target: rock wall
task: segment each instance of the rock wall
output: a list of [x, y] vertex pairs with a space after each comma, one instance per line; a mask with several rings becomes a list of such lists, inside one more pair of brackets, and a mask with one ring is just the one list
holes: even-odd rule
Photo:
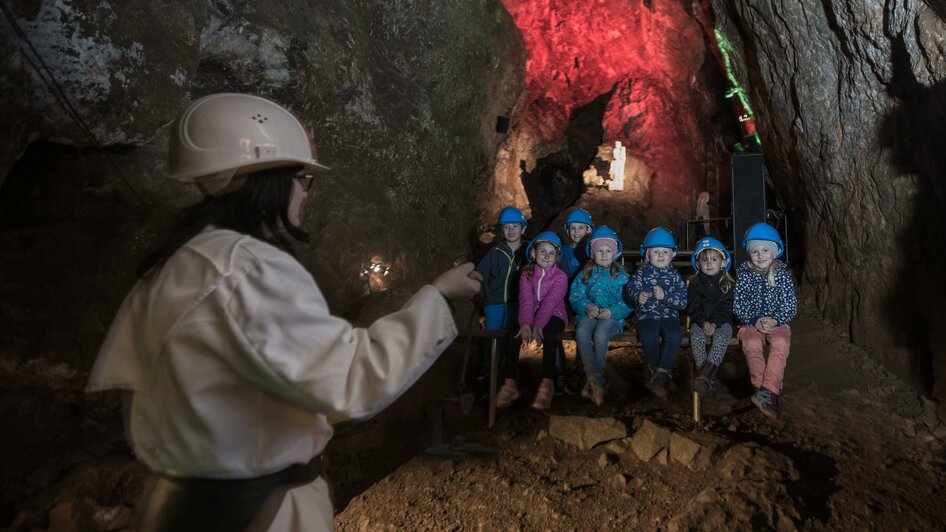
[[319, 179], [303, 220], [314, 242], [298, 250], [305, 265], [313, 271], [335, 312], [355, 312], [369, 289], [360, 274], [372, 257], [390, 264], [394, 288], [408, 289], [426, 281], [469, 249], [474, 223], [473, 188], [491, 169], [499, 138], [494, 129], [495, 117], [521, 92], [524, 60], [521, 38], [499, 0], [382, 2], [377, 0], [264, 2], [216, 1], [113, 2], [44, 0], [7, 2], [16, 27], [5, 20], [0, 25], [0, 98], [4, 127], [0, 134], [0, 280], [0, 323], [5, 339], [0, 356], [20, 360], [42, 356], [83, 368], [89, 365], [123, 294], [131, 287], [134, 265], [175, 211], [199, 198], [191, 188], [164, 180], [167, 127], [192, 98], [220, 91], [254, 92], [283, 103], [311, 127], [321, 160], [334, 168]]
[[932, 333], [946, 327], [941, 301], [946, 289], [941, 258], [946, 245], [946, 198], [942, 176], [946, 169], [946, 152], [940, 145], [946, 125], [946, 46], [943, 2], [852, 0], [801, 0], [796, 2], [713, 0], [718, 26], [738, 47], [737, 75], [749, 88], [766, 159], [782, 194], [794, 208], [795, 248], [804, 259], [804, 278], [814, 288], [820, 309], [847, 329], [851, 340], [876, 354], [887, 366], [917, 383], [923, 393], [931, 393], [946, 406], [946, 347]]
[[[683, 221], [692, 216], [698, 193], [706, 189], [722, 153], [739, 137], [735, 111], [723, 97], [725, 77], [714, 51], [710, 7], [690, 2], [643, 2], [636, 0], [600, 0], [588, 3], [563, 0], [503, 0], [523, 36], [527, 52], [526, 89], [512, 111], [512, 127], [496, 164], [494, 183], [479, 198], [481, 223], [488, 226], [499, 209], [509, 203], [526, 208], [533, 219], [529, 229], [538, 232], [574, 203], [590, 209], [594, 216], [609, 216], [598, 221], [618, 230], [627, 241], [638, 242], [651, 226], [661, 224], [683, 232]], [[597, 195], [609, 198], [604, 206], [586, 196], [582, 173], [592, 165], [606, 176], [615, 140], [627, 147], [625, 190]], [[720, 203], [714, 189], [713, 205]]]

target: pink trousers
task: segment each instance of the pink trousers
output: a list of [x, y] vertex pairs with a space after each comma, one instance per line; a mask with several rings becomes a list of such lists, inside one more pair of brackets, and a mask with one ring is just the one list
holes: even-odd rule
[[[781, 392], [785, 367], [787, 362], [791, 341], [791, 328], [786, 324], [772, 328], [771, 332], [766, 335], [753, 326], [741, 326], [737, 336], [739, 338], [747, 363], [752, 384], [757, 388], [764, 387], [777, 394]], [[770, 344], [768, 362], [763, 355], [763, 348], [766, 341]]]

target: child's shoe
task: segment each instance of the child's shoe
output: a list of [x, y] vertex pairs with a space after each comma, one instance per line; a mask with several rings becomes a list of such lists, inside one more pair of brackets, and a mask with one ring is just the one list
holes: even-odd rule
[[539, 387], [535, 398], [532, 404], [532, 408], [538, 410], [548, 410], [551, 406], [552, 401], [555, 394], [555, 387], [550, 379], [543, 379]]
[[716, 392], [716, 385], [715, 374], [718, 366], [707, 361], [700, 370], [700, 374], [696, 378], [694, 384], [694, 389], [701, 395], [710, 396], [714, 396]]
[[781, 407], [779, 395], [763, 387], [758, 389], [751, 400], [765, 416], [775, 421], [779, 420], [781, 412]]
[[591, 400], [598, 406], [602, 406], [604, 402], [604, 387], [595, 377], [589, 376], [587, 378], [586, 384], [582, 391], [582, 396]]
[[669, 371], [662, 368], [657, 368], [653, 373], [649, 383], [648, 387], [654, 395], [661, 399], [667, 399], [670, 393], [672, 386], [672, 377]]
[[497, 394], [495, 400], [495, 406], [500, 409], [507, 408], [511, 406], [520, 396], [519, 390], [515, 382], [511, 379], [506, 379]]
[[556, 375], [554, 389], [554, 395], [559, 396], [563, 395], [566, 391], [567, 377], [563, 370], [559, 370]]
[[573, 368], [567, 375], [564, 388], [564, 392], [569, 395], [575, 395], [581, 393], [585, 380], [582, 370]]

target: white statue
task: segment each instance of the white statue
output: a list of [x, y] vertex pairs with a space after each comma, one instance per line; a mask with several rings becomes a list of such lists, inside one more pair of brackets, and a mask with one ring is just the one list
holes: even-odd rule
[[609, 190], [624, 190], [624, 176], [626, 157], [626, 147], [622, 146], [621, 141], [615, 141], [615, 146], [613, 152], [613, 159], [610, 166], [609, 173], [612, 178], [608, 185]]

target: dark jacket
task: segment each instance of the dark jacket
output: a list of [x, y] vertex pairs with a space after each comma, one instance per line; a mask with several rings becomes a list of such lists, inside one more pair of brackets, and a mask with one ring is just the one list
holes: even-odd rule
[[516, 252], [511, 251], [505, 240], [500, 239], [486, 254], [475, 268], [483, 277], [480, 295], [484, 300], [484, 305], [503, 304], [510, 304], [515, 308], [518, 304], [518, 290], [519, 270], [523, 263], [524, 251], [528, 244], [522, 241]]
[[688, 286], [688, 302], [687, 311], [693, 324], [702, 327], [704, 323], [710, 322], [718, 327], [726, 323], [732, 323], [732, 310], [734, 295], [734, 287], [731, 283], [726, 293], [720, 289], [719, 282], [724, 273], [721, 272], [713, 276], [708, 276], [700, 272], [691, 279]]
[[[659, 269], [650, 264], [645, 262], [631, 277], [623, 292], [624, 299], [628, 306], [635, 308], [637, 321], [652, 319], [679, 318], [679, 311], [685, 309], [687, 305], [687, 293], [685, 284], [681, 276], [672, 265]], [[661, 286], [665, 293], [664, 299], [659, 301], [653, 296], [653, 286]], [[637, 304], [638, 295], [642, 292], [647, 292], [651, 297], [642, 305]]]
[[786, 324], [795, 316], [797, 309], [797, 301], [794, 289], [793, 279], [782, 262], [776, 260], [775, 277], [776, 287], [769, 286], [766, 274], [753, 269], [748, 261], [738, 268], [737, 281], [734, 290], [733, 313], [746, 325], [754, 326], [759, 318], [768, 316], [774, 318], [779, 326]]
[[570, 245], [566, 244], [561, 247], [561, 255], [558, 262], [558, 266], [566, 273], [570, 282], [574, 280], [576, 274], [581, 271], [584, 264], [588, 259], [585, 253], [584, 238], [581, 243], [573, 247]]

